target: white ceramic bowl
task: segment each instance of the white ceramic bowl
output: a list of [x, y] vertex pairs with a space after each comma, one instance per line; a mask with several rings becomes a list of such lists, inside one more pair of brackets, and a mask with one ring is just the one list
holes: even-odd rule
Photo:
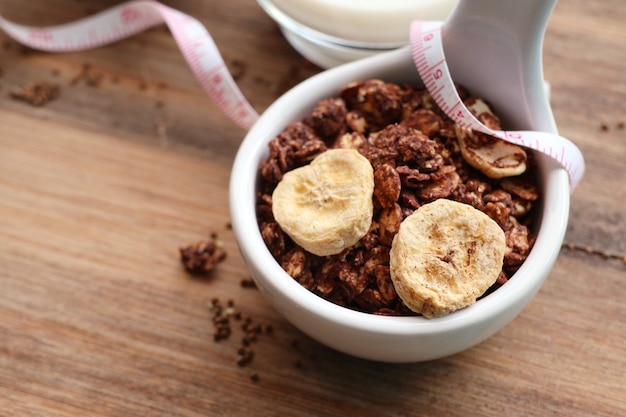
[[567, 224], [569, 209], [569, 189], [567, 173], [548, 157], [537, 155], [543, 194], [538, 234], [535, 245], [527, 259], [515, 275], [502, 287], [469, 307], [439, 318], [377, 316], [340, 307], [309, 292], [287, 274], [273, 258], [261, 237], [255, 213], [255, 193], [258, 181], [259, 164], [268, 155], [267, 144], [291, 122], [302, 119], [321, 99], [337, 96], [341, 87], [351, 81], [377, 78], [395, 82], [419, 80], [409, 48], [402, 48], [397, 50], [334, 68], [308, 79], [285, 94], [269, 107], [245, 137], [236, 157], [231, 175], [230, 196], [232, 222], [241, 252], [260, 290], [276, 309], [298, 328], [323, 344], [351, 355], [372, 360], [388, 362], [412, 362], [429, 360], [454, 354], [469, 348], [486, 339], [507, 324], [531, 301], [548, 275], [560, 250]]

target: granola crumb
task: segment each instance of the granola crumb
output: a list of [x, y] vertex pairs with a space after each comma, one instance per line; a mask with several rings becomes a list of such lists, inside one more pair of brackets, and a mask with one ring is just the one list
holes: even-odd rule
[[245, 62], [237, 59], [233, 59], [230, 63], [231, 71], [231, 75], [235, 81], [238, 81], [243, 77], [247, 70], [247, 66]]
[[217, 238], [217, 234], [212, 234], [210, 239], [200, 240], [186, 247], [179, 249], [182, 263], [187, 271], [191, 273], [198, 274], [206, 273], [212, 270], [226, 258], [226, 253], [223, 248], [221, 243]]
[[243, 347], [238, 350], [238, 355], [237, 360], [236, 362], [238, 366], [243, 367], [249, 365], [252, 361], [254, 357], [254, 352], [253, 350], [248, 348]]
[[88, 86], [96, 88], [99, 87], [103, 79], [103, 74], [98, 72], [93, 71], [93, 65], [87, 62], [82, 64], [80, 73], [70, 80], [70, 85], [75, 85], [80, 82], [84, 82]]
[[252, 279], [242, 279], [240, 282], [241, 287], [244, 288], [256, 288], [256, 284], [254, 280]]
[[[258, 343], [263, 334], [268, 335], [273, 334], [273, 327], [269, 324], [261, 324], [256, 321], [250, 316], [244, 316], [237, 308], [234, 301], [230, 299], [225, 302], [215, 296], [206, 304], [211, 314], [211, 321], [214, 327], [214, 333], [213, 338], [216, 343], [230, 338], [237, 333], [242, 335], [241, 340], [236, 349], [235, 364], [239, 367], [247, 367], [252, 363], [255, 356], [254, 346]], [[233, 326], [232, 319], [241, 322], [239, 327]]]
[[22, 85], [11, 87], [10, 94], [12, 98], [23, 101], [33, 106], [40, 107], [57, 98], [60, 94], [60, 88], [58, 84], [41, 81], [26, 85]]

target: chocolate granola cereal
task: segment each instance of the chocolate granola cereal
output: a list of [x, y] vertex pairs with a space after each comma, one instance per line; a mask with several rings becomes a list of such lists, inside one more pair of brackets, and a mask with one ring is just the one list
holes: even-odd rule
[[[459, 135], [475, 144], [493, 142], [460, 128], [439, 109], [428, 92], [421, 87], [407, 84], [399, 85], [376, 80], [351, 83], [342, 89], [340, 96], [319, 102], [308, 117], [291, 124], [269, 143], [269, 155], [260, 167], [261, 179], [257, 199], [257, 217], [262, 236], [275, 259], [299, 283], [314, 293], [332, 302], [356, 310], [383, 315], [413, 315], [396, 294], [390, 277], [389, 256], [392, 241], [403, 220], [424, 204], [443, 198], [468, 204], [484, 212], [504, 230], [506, 242], [504, 265], [496, 283], [487, 292], [491, 292], [506, 282], [525, 260], [535, 240], [532, 227], [534, 217], [533, 208], [541, 195], [534, 174], [532, 155], [517, 152], [516, 157], [528, 167], [523, 174], [504, 178], [491, 178], [464, 160], [459, 142]], [[272, 192], [286, 172], [307, 164], [321, 153], [334, 148], [353, 148], [369, 160], [374, 170], [373, 217], [369, 232], [354, 245], [335, 255], [316, 256], [297, 246], [275, 221], [272, 212]], [[464, 89], [459, 89], [462, 97], [479, 118], [494, 128], [499, 128], [499, 122], [483, 101], [479, 107]]]

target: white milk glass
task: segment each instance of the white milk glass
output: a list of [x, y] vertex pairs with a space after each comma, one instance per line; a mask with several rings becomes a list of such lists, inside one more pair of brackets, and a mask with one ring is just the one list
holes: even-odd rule
[[278, 23], [286, 38], [295, 49], [315, 63], [326, 68], [374, 54], [383, 51], [397, 48], [408, 44], [410, 23], [414, 20], [432, 20], [443, 21], [450, 15], [459, 0], [257, 0], [260, 6]]

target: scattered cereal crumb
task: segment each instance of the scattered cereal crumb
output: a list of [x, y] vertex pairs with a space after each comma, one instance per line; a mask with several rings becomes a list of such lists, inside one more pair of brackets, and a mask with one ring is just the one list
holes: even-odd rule
[[624, 129], [625, 125], [626, 124], [622, 121], [618, 122], [616, 126], [617, 126], [617, 128], [621, 130]]
[[60, 87], [56, 84], [43, 81], [23, 86], [15, 86], [11, 88], [10, 93], [12, 98], [26, 102], [31, 105], [36, 106], [42, 106], [55, 99], [60, 95]]
[[229, 300], [225, 303], [218, 298], [213, 298], [207, 305], [211, 313], [211, 321], [214, 327], [214, 333], [213, 337], [215, 342], [222, 341], [231, 338], [234, 332], [237, 332], [237, 327], [233, 327], [232, 320], [242, 322], [239, 328], [243, 335], [241, 341], [236, 351], [237, 355], [235, 361], [236, 365], [240, 367], [245, 367], [251, 364], [255, 356], [255, 352], [252, 347], [258, 342], [262, 334], [269, 335], [273, 334], [273, 328], [270, 324], [264, 325], [257, 322], [248, 316], [243, 317], [241, 312], [237, 309], [233, 300]]
[[82, 81], [87, 85], [93, 87], [99, 87], [103, 78], [103, 74], [98, 72], [93, 71], [93, 66], [89, 63], [83, 63], [81, 67], [81, 72], [70, 81], [70, 85], [75, 85]]
[[602, 123], [600, 126], [600, 130], [604, 132], [608, 131], [609, 129], [608, 125], [606, 123]]
[[222, 306], [218, 299], [213, 299], [209, 306], [210, 311], [213, 313], [212, 320], [214, 327], [214, 333], [213, 337], [215, 342], [228, 339], [232, 333], [232, 329], [230, 323], [229, 317], [225, 314]]
[[247, 67], [246, 63], [242, 61], [237, 59], [233, 59], [230, 63], [231, 70], [230, 68], [231, 75], [235, 81], [237, 81], [241, 79], [245, 73], [247, 69]]
[[212, 270], [221, 262], [226, 258], [226, 252], [223, 250], [221, 242], [218, 241], [216, 235], [212, 235], [210, 239], [198, 241], [186, 247], [179, 249], [182, 263], [187, 271], [193, 273], [205, 273]]
[[238, 355], [237, 360], [236, 362], [238, 366], [243, 367], [249, 365], [252, 361], [254, 357], [254, 351], [251, 349], [243, 347], [241, 347], [238, 351]]
[[240, 282], [241, 287], [244, 288], [256, 288], [256, 284], [254, 280], [252, 279], [242, 279]]
[[259, 382], [260, 380], [259, 374], [255, 372], [256, 373], [253, 373], [250, 377], [251, 381], [254, 382]]

